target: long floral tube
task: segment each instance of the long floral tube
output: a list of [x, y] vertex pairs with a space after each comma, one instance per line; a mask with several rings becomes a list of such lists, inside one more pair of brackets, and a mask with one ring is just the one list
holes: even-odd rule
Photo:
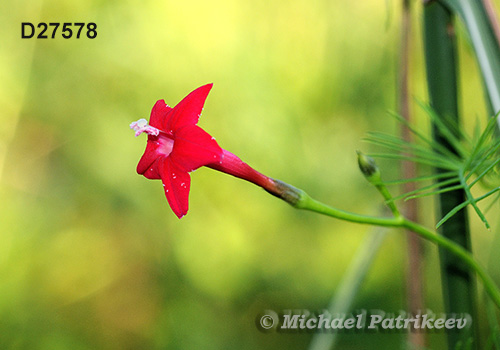
[[295, 188], [294, 187], [283, 182], [269, 177], [257, 171], [244, 162], [238, 157], [229, 151], [223, 150], [222, 161], [218, 163], [213, 163], [206, 166], [208, 167], [217, 170], [253, 183], [261, 187], [268, 192], [273, 195], [284, 200], [293, 205], [299, 201], [300, 191]]

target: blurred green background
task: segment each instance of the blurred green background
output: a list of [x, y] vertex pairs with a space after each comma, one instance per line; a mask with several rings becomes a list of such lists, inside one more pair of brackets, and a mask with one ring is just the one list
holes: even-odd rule
[[[319, 309], [325, 308], [359, 245], [373, 228], [341, 222], [294, 209], [250, 184], [203, 167], [192, 175], [189, 215], [179, 221], [168, 207], [160, 181], [148, 181], [134, 171], [146, 144], [144, 135], [135, 139], [128, 125], [139, 118], [147, 118], [155, 101], [164, 98], [172, 107], [197, 86], [214, 82], [199, 124], [229, 150], [265, 174], [300, 187], [318, 199], [343, 209], [376, 215], [383, 203], [357, 170], [355, 149], [370, 150], [361, 140], [367, 130], [395, 131], [398, 127], [385, 111], [395, 109], [400, 19], [398, 1], [236, 1], [232, 0], [142, 1], [16, 1], [0, 3], [0, 349], [306, 349], [312, 334], [259, 333], [254, 320], [264, 309]], [[400, 231], [393, 231], [386, 240], [354, 306], [358, 309], [407, 310], [405, 299], [406, 239]], [[482, 92], [472, 51], [463, 37], [460, 42], [463, 110], [469, 124], [485, 117]], [[21, 39], [21, 22], [96, 22], [98, 38], [62, 39], [59, 29], [56, 39]], [[339, 346], [344, 349], [399, 348], [406, 343], [406, 334], [343, 334]], [[435, 246], [425, 244], [425, 289], [427, 306], [436, 313], [443, 312]], [[420, 27], [417, 22], [413, 35], [411, 85], [414, 98], [427, 100], [420, 40]], [[474, 249], [483, 263], [487, 265], [498, 224], [489, 233], [474, 219]], [[384, 178], [398, 178], [398, 163], [380, 162]], [[433, 225], [432, 198], [423, 202], [422, 216], [426, 225]], [[443, 346], [444, 334], [429, 334], [431, 348]], [[427, 121], [414, 104], [416, 123], [425, 129]], [[412, 19], [420, 21], [419, 8]], [[500, 275], [498, 264], [492, 273]]]

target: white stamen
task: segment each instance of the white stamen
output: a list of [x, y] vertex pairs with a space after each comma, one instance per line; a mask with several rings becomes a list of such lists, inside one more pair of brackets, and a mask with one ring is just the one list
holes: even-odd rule
[[130, 128], [135, 131], [135, 135], [136, 137], [140, 135], [140, 134], [144, 132], [150, 135], [157, 136], [158, 136], [160, 131], [156, 128], [152, 126], [149, 125], [147, 120], [143, 118], [140, 119], [130, 124]]

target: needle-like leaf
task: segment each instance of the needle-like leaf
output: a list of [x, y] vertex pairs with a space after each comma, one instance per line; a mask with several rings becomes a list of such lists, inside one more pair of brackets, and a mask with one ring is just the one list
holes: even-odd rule
[[[464, 191], [467, 199], [448, 212], [438, 223], [438, 227], [463, 208], [470, 204], [488, 229], [489, 224], [483, 212], [478, 206], [478, 202], [499, 191], [498, 187], [475, 199], [470, 191], [472, 187], [487, 176], [498, 175], [497, 170], [500, 163], [500, 141], [495, 132], [498, 116], [490, 119], [482, 131], [477, 123], [471, 138], [464, 130], [450, 120], [440, 118], [432, 108], [420, 102], [422, 108], [447, 142], [456, 150], [456, 154], [431, 139], [395, 113], [390, 113], [397, 121], [404, 124], [416, 137], [417, 143], [409, 144], [400, 138], [396, 136], [381, 132], [370, 132], [364, 140], [378, 146], [385, 148], [388, 152], [371, 154], [372, 157], [414, 162], [422, 165], [436, 167], [448, 171], [407, 179], [401, 179], [385, 182], [386, 186], [413, 182], [420, 184], [416, 190], [393, 197], [392, 201], [403, 199], [408, 200], [434, 195], [460, 189]], [[436, 181], [429, 185], [425, 185], [425, 181]]]

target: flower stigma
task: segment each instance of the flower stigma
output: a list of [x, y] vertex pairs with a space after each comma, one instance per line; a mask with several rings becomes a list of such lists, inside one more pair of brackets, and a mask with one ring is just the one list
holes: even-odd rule
[[150, 135], [154, 136], [158, 136], [160, 132], [160, 130], [150, 125], [149, 125], [147, 120], [143, 118], [140, 119], [130, 124], [130, 128], [135, 131], [135, 135], [136, 137], [143, 133], [144, 132]]

